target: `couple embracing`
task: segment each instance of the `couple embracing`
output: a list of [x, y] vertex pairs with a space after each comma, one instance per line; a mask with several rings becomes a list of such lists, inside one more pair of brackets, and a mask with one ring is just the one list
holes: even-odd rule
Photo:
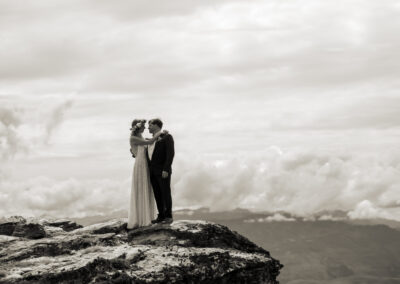
[[[149, 225], [156, 223], [172, 223], [172, 216], [171, 179], [171, 167], [174, 156], [174, 141], [172, 136], [166, 131], [162, 131], [163, 123], [160, 119], [156, 118], [149, 121], [148, 126], [148, 130], [154, 137], [150, 139], [145, 139], [142, 135], [145, 129], [146, 120], [140, 119], [133, 120], [131, 130], [130, 143], [132, 156], [135, 157], [135, 162], [133, 172], [131, 191], [130, 203], [127, 228], [130, 229]], [[157, 207], [158, 215], [155, 220], [155, 207]]]

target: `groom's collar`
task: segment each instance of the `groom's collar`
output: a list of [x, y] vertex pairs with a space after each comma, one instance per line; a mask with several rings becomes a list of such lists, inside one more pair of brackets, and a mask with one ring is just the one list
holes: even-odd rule
[[161, 132], [161, 128], [160, 130], [154, 133], [153, 135], [154, 137], [157, 133]]

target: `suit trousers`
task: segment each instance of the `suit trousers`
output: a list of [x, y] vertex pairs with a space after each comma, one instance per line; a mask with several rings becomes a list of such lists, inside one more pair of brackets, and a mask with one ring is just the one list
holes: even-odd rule
[[155, 175], [150, 169], [150, 179], [153, 189], [157, 207], [158, 211], [159, 218], [172, 218], [172, 205], [171, 188], [170, 184], [171, 180], [171, 174], [166, 178], [164, 178], [160, 175]]

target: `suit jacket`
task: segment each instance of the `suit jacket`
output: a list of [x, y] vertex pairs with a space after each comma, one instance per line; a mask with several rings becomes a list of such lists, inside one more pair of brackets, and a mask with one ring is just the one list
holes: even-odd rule
[[155, 142], [154, 150], [152, 155], [152, 159], [150, 160], [148, 154], [147, 156], [148, 160], [149, 168], [153, 173], [161, 175], [163, 171], [167, 171], [170, 175], [172, 172], [172, 164], [175, 152], [174, 151], [174, 142], [173, 137], [169, 134], [165, 135], [160, 135], [161, 139]]

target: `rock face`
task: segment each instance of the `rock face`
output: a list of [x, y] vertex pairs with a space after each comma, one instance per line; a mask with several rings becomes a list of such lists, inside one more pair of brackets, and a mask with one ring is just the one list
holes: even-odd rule
[[20, 237], [31, 239], [38, 239], [46, 237], [46, 231], [52, 235], [54, 235], [50, 232], [59, 231], [70, 231], [83, 227], [74, 222], [67, 220], [54, 220], [50, 221], [41, 219], [26, 219], [20, 216], [12, 216], [14, 217], [4, 218], [0, 219], [0, 235], [4, 235]]
[[[272, 258], [268, 252], [252, 243], [247, 239], [224, 226], [204, 221], [176, 221], [171, 224], [157, 225], [126, 231], [126, 219], [120, 219], [81, 228], [68, 221], [51, 221], [41, 220], [36, 223], [28, 222], [22, 218], [0, 223], [0, 283], [166, 283], [279, 283], [276, 279], [282, 266], [279, 261]], [[18, 226], [27, 228], [21, 231]]]

